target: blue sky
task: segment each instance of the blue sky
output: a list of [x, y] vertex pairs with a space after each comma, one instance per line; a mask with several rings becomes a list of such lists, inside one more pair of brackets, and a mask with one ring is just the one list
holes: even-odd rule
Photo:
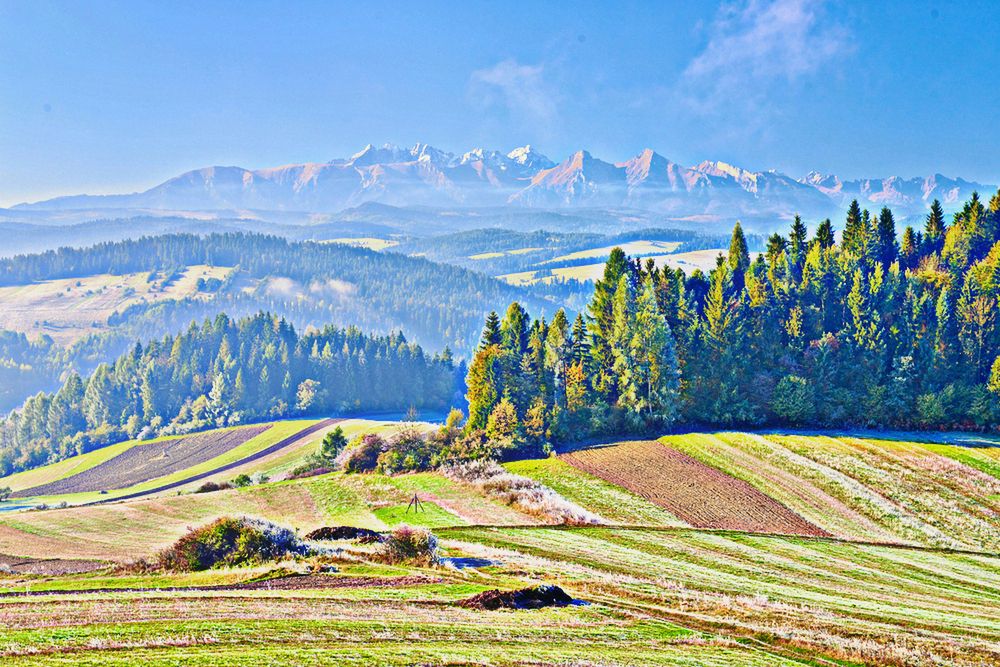
[[777, 168], [798, 177], [812, 168], [849, 177], [941, 173], [1000, 183], [1000, 13], [995, 2], [832, 2], [797, 0], [620, 3], [558, 2], [339, 3], [327, 2], [61, 2], [0, 0], [0, 206], [70, 193], [127, 192], [144, 189], [185, 170], [218, 163], [259, 167], [347, 156], [368, 142], [427, 143], [458, 153], [477, 146], [506, 150], [529, 142], [557, 161], [580, 147], [608, 160], [623, 160], [648, 146], [685, 165], [717, 158], [755, 169]]

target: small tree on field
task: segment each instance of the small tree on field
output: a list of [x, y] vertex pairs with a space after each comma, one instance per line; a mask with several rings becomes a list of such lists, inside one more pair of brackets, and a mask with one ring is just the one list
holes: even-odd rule
[[8, 500], [12, 494], [12, 490], [8, 487], [0, 487], [0, 502], [4, 502]]
[[325, 464], [332, 464], [340, 453], [348, 444], [342, 428], [339, 426], [332, 431], [328, 432], [324, 438], [320, 449], [319, 456]]

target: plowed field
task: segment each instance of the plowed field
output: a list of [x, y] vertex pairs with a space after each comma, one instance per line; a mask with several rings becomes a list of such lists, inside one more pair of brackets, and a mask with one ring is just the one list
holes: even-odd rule
[[121, 489], [177, 472], [210, 460], [240, 445], [270, 428], [269, 424], [242, 427], [223, 431], [213, 431], [152, 444], [135, 446], [95, 467], [73, 476], [21, 491], [16, 495], [24, 497]]
[[582, 450], [562, 455], [562, 459], [578, 468], [648, 499], [694, 527], [813, 536], [829, 536], [827, 532], [813, 525], [791, 510], [744, 481], [734, 478], [683, 453], [653, 441], [644, 441]]

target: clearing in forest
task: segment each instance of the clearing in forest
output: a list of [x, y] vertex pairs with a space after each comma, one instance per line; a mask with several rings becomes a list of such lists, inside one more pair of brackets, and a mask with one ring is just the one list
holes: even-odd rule
[[825, 536], [829, 534], [746, 482], [732, 477], [685, 454], [653, 441], [641, 441], [581, 450], [560, 456], [564, 461], [586, 472], [624, 488], [653, 502], [694, 527], [796, 535]]

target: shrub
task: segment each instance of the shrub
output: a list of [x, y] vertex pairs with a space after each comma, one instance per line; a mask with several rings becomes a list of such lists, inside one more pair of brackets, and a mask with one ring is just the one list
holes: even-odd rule
[[379, 554], [385, 562], [394, 564], [399, 563], [411, 563], [427, 565], [437, 564], [438, 560], [438, 540], [429, 530], [402, 525], [396, 528], [383, 542]]
[[241, 488], [249, 486], [254, 483], [251, 478], [248, 474], [244, 473], [234, 478], [230, 483], [232, 487]]
[[5, 502], [11, 497], [12, 491], [9, 487], [0, 487], [0, 502]]
[[323, 466], [317, 467], [310, 463], [307, 463], [292, 469], [285, 479], [289, 480], [302, 479], [334, 472], [332, 468], [322, 467]]
[[338, 461], [346, 472], [370, 472], [376, 468], [379, 456], [387, 449], [387, 444], [383, 438], [377, 434], [371, 433], [357, 437], [350, 447], [338, 457]]
[[209, 481], [204, 483], [195, 490], [194, 493], [209, 493], [218, 491], [231, 489], [232, 487], [229, 482], [218, 483]]
[[431, 465], [438, 448], [424, 434], [415, 429], [407, 428], [391, 438], [386, 445], [385, 450], [378, 456], [376, 470], [385, 474], [392, 474], [408, 471], [427, 470]]
[[203, 527], [191, 530], [171, 547], [158, 554], [157, 562], [160, 567], [171, 570], [188, 571], [204, 570], [216, 567], [250, 566], [291, 556], [308, 555], [309, 548], [289, 529], [259, 519], [223, 517]]

